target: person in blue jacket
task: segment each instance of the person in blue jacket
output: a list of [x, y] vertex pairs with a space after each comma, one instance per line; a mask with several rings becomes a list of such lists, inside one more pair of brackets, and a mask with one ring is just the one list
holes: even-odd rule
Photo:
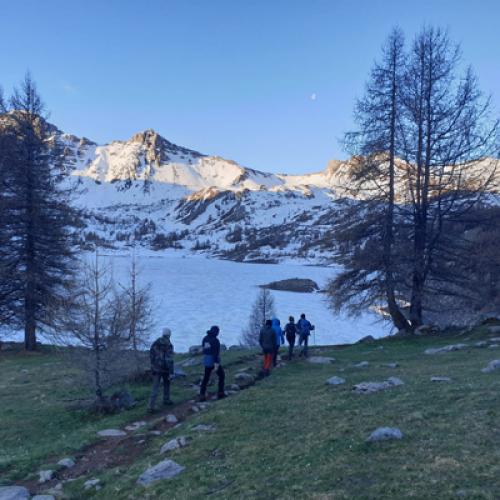
[[284, 343], [284, 334], [281, 328], [280, 324], [280, 320], [276, 318], [272, 318], [272, 328], [275, 333], [275, 340], [276, 340], [274, 353], [273, 354], [273, 366], [276, 367], [277, 365], [277, 357], [279, 353], [280, 346]]
[[218, 377], [218, 399], [221, 399], [225, 397], [224, 387], [225, 379], [225, 372], [221, 365], [220, 352], [220, 342], [217, 337], [220, 331], [219, 326], [212, 326], [208, 331], [202, 342], [203, 352], [204, 375], [200, 389], [200, 401], [206, 401], [206, 393], [207, 387], [211, 374], [214, 369]]
[[305, 314], [302, 312], [300, 319], [297, 324], [297, 328], [299, 335], [299, 345], [304, 345], [300, 355], [306, 357], [308, 356], [308, 342], [311, 331], [315, 329], [314, 325], [311, 324], [306, 318]]

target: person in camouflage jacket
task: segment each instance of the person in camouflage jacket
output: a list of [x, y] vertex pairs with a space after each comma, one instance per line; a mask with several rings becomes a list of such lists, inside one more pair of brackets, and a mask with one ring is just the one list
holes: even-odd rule
[[154, 412], [156, 400], [159, 392], [160, 385], [163, 379], [163, 405], [169, 405], [173, 404], [170, 398], [170, 381], [174, 371], [174, 364], [173, 359], [174, 349], [170, 339], [172, 331], [168, 328], [164, 328], [161, 337], [156, 340], [152, 345], [150, 349], [151, 373], [152, 371], [153, 384], [149, 407], [149, 412]]

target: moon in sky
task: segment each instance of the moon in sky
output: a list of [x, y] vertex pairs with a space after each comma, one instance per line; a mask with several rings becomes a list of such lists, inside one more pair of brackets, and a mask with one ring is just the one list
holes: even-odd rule
[[317, 99], [317, 95], [316, 93], [312, 93], [310, 96], [310, 100], [313, 101], [315, 101]]

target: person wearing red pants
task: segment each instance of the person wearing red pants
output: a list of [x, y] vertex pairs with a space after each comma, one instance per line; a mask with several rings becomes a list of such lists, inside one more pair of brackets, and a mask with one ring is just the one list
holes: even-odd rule
[[259, 339], [259, 343], [263, 351], [264, 358], [263, 365], [262, 376], [269, 376], [273, 362], [273, 356], [275, 349], [276, 340], [276, 336], [275, 332], [272, 327], [272, 320], [266, 320], [265, 324], [262, 328], [260, 332]]

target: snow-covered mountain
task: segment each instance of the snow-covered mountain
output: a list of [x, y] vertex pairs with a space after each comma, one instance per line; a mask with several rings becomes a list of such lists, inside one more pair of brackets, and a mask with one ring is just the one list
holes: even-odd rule
[[127, 141], [117, 141], [101, 146], [89, 140], [62, 133], [54, 127], [54, 138], [63, 146], [64, 156], [73, 176], [78, 179], [81, 189], [75, 203], [83, 210], [86, 227], [81, 234], [83, 246], [91, 247], [96, 244], [111, 248], [122, 248], [134, 244], [157, 250], [171, 248], [192, 252], [204, 252], [223, 258], [251, 261], [274, 261], [286, 259], [303, 259], [316, 262], [327, 262], [331, 248], [331, 224], [336, 215], [335, 200], [342, 196], [351, 195], [348, 173], [357, 160], [331, 161], [322, 172], [304, 175], [287, 175], [266, 173], [242, 166], [233, 161], [216, 156], [210, 156], [173, 144], [151, 129], [138, 133]]

